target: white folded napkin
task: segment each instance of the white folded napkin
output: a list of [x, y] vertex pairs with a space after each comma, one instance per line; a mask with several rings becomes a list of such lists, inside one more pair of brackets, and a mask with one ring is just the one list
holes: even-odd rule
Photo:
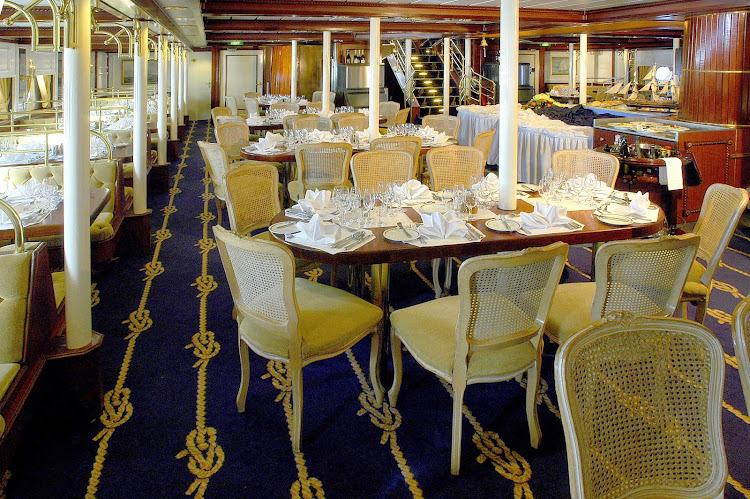
[[359, 113], [366, 114], [364, 115], [369, 116], [369, 108], [360, 108], [356, 111]]
[[451, 237], [464, 237], [468, 231], [465, 222], [457, 218], [455, 212], [451, 210], [445, 213], [421, 213], [423, 223], [418, 230], [421, 235], [427, 238], [439, 239], [443, 239]]
[[266, 144], [270, 147], [274, 147], [281, 143], [284, 139], [283, 135], [278, 133], [268, 132], [263, 139], [259, 139], [260, 141], [264, 139]]
[[613, 189], [606, 183], [597, 179], [595, 173], [589, 173], [584, 177], [585, 181], [589, 181], [592, 178], [595, 182], [595, 187], [594, 192], [599, 193], [610, 193]]
[[360, 147], [367, 145], [369, 145], [369, 132], [365, 131], [357, 131], [356, 133], [355, 131], [357, 142]]
[[424, 126], [416, 132], [417, 136], [424, 139], [431, 138], [437, 135], [437, 131], [431, 127], [429, 126]]
[[307, 213], [312, 213], [322, 211], [329, 208], [332, 192], [328, 190], [321, 190], [315, 189], [306, 191], [304, 199], [300, 199], [298, 203], [302, 210]]
[[439, 132], [435, 137], [434, 140], [434, 145], [439, 146], [446, 145], [449, 141], [451, 137], [450, 137], [443, 132]]
[[630, 212], [636, 215], [641, 216], [645, 216], [650, 205], [649, 194], [648, 192], [644, 194], [639, 190], [634, 196], [629, 205]]
[[332, 133], [328, 131], [322, 131], [317, 129], [313, 129], [315, 130], [310, 131], [307, 136], [310, 141], [315, 143], [328, 142], [332, 141], [334, 137]]
[[491, 172], [479, 182], [473, 185], [472, 184], [472, 189], [487, 188], [493, 191], [497, 191], [499, 188], [499, 180], [497, 176], [494, 172]]
[[269, 139], [264, 137], [259, 139], [257, 143], [255, 143], [255, 148], [259, 152], [263, 153], [267, 153], [272, 152], [277, 150], [276, 146], [280, 143], [274, 139]]
[[682, 160], [679, 158], [664, 158], [666, 168], [659, 168], [659, 180], [661, 185], [667, 185], [669, 190], [681, 190], [683, 187], [683, 179]]
[[570, 218], [566, 217], [567, 208], [554, 205], [547, 205], [536, 201], [533, 213], [521, 213], [520, 216], [523, 227], [531, 229], [543, 229], [559, 225], [563, 225], [570, 222]]
[[428, 187], [424, 185], [419, 181], [415, 179], [411, 179], [400, 186], [394, 187], [395, 191], [406, 200], [427, 199], [431, 200], [432, 196]]
[[315, 214], [308, 222], [297, 222], [296, 226], [301, 230], [297, 237], [301, 234], [305, 238], [314, 243], [323, 244], [332, 244], [349, 234], [345, 233], [339, 225], [321, 220], [319, 215]]
[[[246, 120], [246, 122], [249, 126], [260, 125], [264, 124], [265, 120], [265, 117], [263, 117], [256, 115], [250, 115]], [[220, 121], [220, 117], [216, 119]]]

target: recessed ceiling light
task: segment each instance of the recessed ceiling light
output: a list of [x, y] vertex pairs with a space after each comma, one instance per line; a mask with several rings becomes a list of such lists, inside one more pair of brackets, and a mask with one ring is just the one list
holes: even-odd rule
[[170, 10], [186, 10], [189, 8], [185, 6], [181, 6], [175, 5], [173, 6], [166, 6], [165, 9]]

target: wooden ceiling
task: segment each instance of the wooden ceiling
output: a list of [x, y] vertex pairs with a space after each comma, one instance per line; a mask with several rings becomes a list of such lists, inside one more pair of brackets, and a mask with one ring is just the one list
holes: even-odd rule
[[[322, 31], [331, 30], [333, 41], [365, 43], [369, 35], [369, 18], [376, 13], [381, 19], [381, 33], [384, 38], [486, 37], [490, 44], [498, 37], [500, 12], [499, 0], [418, 0], [411, 3], [397, 3], [378, 1], [367, 2], [336, 0], [255, 0], [251, 1], [201, 0], [202, 26], [197, 27], [209, 46], [222, 46], [234, 41], [241, 41], [249, 45], [263, 45], [297, 40], [316, 43], [322, 39]], [[521, 0], [520, 25], [522, 44], [527, 47], [550, 44], [552, 49], [565, 47], [583, 32], [589, 33], [589, 45], [592, 49], [611, 47], [671, 47], [672, 39], [682, 37], [684, 19], [690, 15], [748, 9], [747, 0], [679, 0], [665, 1], [639, 0]], [[132, 0], [145, 18], [155, 19], [180, 36], [185, 28], [165, 14], [165, 9], [186, 8], [175, 5], [195, 5], [194, 0]], [[0, 13], [0, 40], [29, 44], [30, 28], [19, 20], [13, 26], [7, 27], [3, 21], [15, 12], [6, 5]], [[31, 10], [40, 24], [40, 43], [49, 43], [52, 32], [49, 9], [41, 4]], [[94, 17], [102, 26], [99, 31], [116, 33], [120, 28], [106, 25], [119, 20], [117, 13], [111, 10], [95, 9]], [[91, 46], [95, 50], [116, 51], [112, 43], [105, 45], [106, 35], [94, 35]], [[203, 37], [188, 36], [187, 44], [199, 50], [197, 39], [202, 41]]]

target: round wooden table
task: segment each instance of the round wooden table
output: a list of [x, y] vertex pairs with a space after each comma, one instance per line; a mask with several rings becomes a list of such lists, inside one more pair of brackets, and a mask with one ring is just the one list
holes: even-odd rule
[[283, 125], [282, 121], [277, 123], [266, 123], [251, 125], [249, 123], [248, 128], [252, 131], [264, 131], [283, 130]]

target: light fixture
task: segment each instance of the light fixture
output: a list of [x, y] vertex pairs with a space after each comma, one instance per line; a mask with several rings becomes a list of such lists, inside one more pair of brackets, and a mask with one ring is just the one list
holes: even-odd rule
[[166, 6], [165, 9], [170, 10], [186, 10], [189, 8], [185, 6], [173, 5], [171, 6]]
[[551, 45], [551, 43], [549, 42], [544, 42], [540, 43], [540, 46], [543, 47], [550, 47]]
[[244, 41], [230, 41], [229, 40], [228, 45], [233, 46], [240, 46], [244, 45]]

